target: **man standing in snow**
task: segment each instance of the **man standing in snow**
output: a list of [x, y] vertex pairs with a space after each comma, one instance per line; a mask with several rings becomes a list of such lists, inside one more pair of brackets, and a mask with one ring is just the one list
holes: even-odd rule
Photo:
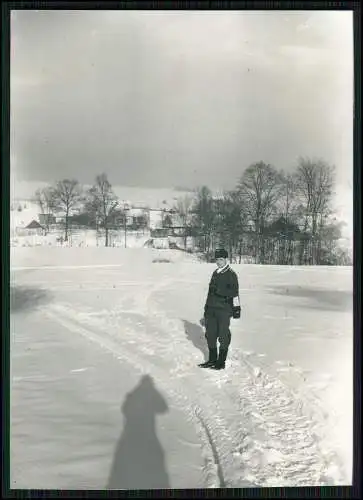
[[[200, 322], [206, 329], [206, 338], [208, 343], [209, 355], [208, 361], [199, 365], [200, 367], [220, 370], [225, 368], [225, 363], [231, 339], [231, 335], [229, 327], [231, 317], [236, 318], [240, 318], [241, 311], [239, 299], [239, 287], [237, 275], [230, 267], [227, 261], [228, 255], [227, 250], [221, 249], [215, 251], [215, 259], [217, 268], [213, 273], [209, 285], [208, 294], [204, 310], [204, 315]], [[217, 339], [219, 342], [219, 357], [217, 351]]]

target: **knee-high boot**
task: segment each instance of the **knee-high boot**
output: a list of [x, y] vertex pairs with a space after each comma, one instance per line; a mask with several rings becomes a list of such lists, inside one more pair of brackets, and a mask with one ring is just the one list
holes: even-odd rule
[[219, 356], [217, 361], [211, 366], [209, 366], [213, 369], [220, 370], [225, 368], [225, 362], [227, 357], [228, 351], [228, 349], [222, 349], [220, 348], [219, 352]]
[[217, 348], [210, 348], [209, 351], [209, 357], [208, 361], [205, 362], [198, 365], [200, 367], [204, 368], [208, 368], [214, 365], [217, 361]]

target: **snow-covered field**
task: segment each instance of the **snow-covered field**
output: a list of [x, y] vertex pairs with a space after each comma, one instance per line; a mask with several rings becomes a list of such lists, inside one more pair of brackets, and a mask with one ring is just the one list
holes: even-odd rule
[[202, 310], [213, 264], [198, 264], [192, 256], [172, 250], [159, 251], [150, 249], [37, 247], [11, 249], [12, 344], [11, 349], [11, 481], [14, 488], [170, 488], [327, 485], [351, 484], [352, 452], [352, 336], [352, 268], [296, 268], [272, 266], [233, 265], [239, 277], [243, 311], [241, 320], [233, 320], [231, 349], [225, 372], [202, 370], [196, 366], [207, 354], [204, 333], [198, 323]]

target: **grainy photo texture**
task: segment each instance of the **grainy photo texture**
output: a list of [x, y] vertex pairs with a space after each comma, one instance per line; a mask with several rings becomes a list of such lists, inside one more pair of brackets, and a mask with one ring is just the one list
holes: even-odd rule
[[350, 485], [352, 481], [353, 357], [352, 255], [353, 235], [353, 16], [347, 11], [191, 11], [13, 10], [11, 18], [11, 487], [23, 489], [131, 489], [284, 487]]

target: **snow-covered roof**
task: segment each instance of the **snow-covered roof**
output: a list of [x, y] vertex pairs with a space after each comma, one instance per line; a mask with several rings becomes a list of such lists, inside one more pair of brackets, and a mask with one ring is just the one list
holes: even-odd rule
[[25, 228], [28, 229], [41, 229], [42, 227], [40, 223], [33, 219]]

